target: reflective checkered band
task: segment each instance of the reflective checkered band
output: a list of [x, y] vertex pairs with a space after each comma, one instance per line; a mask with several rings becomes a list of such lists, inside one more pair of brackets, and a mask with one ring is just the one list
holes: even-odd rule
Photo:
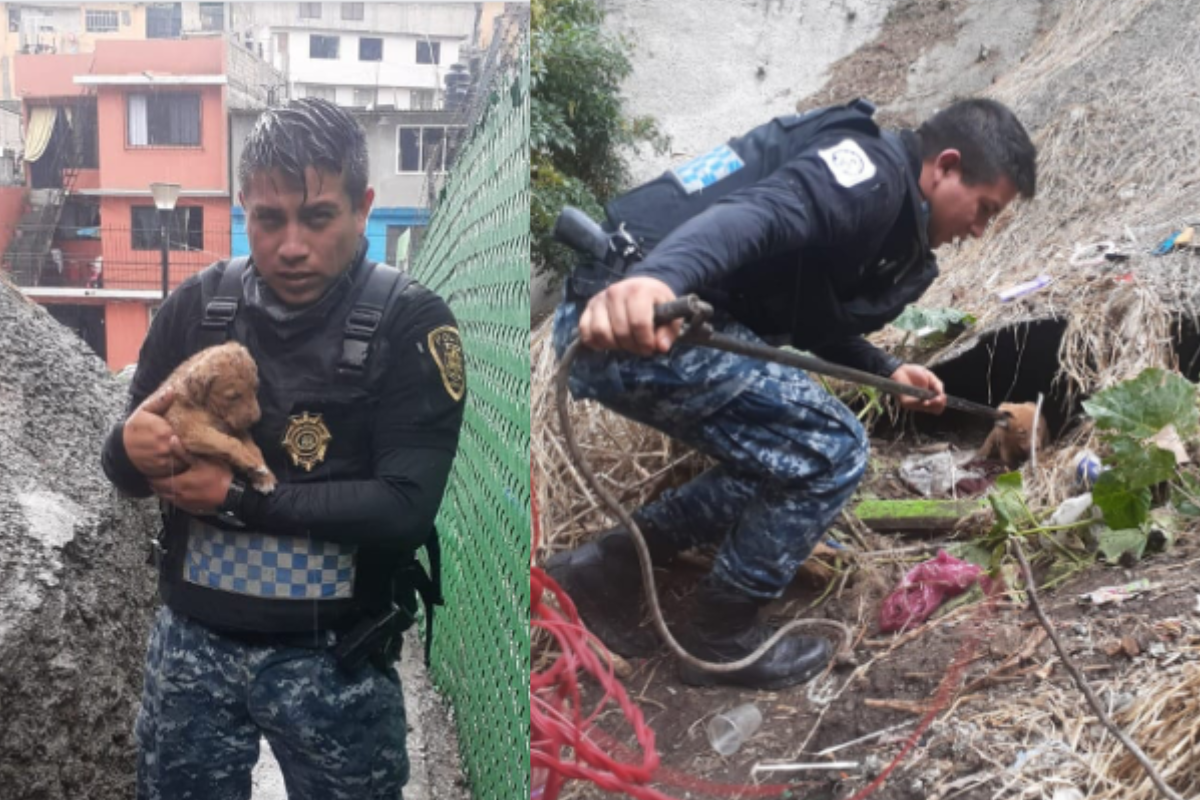
[[187, 550], [183, 567], [184, 579], [190, 583], [227, 592], [274, 599], [320, 599], [349, 598], [353, 596], [356, 548], [299, 536], [276, 536], [255, 532], [233, 532], [211, 526], [193, 518], [190, 522]]
[[671, 170], [689, 195], [701, 190], [746, 166], [741, 158], [728, 145], [724, 144], [707, 153]]

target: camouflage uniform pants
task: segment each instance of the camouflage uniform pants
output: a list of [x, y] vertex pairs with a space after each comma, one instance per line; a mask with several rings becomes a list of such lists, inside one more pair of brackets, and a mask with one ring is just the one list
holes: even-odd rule
[[163, 606], [152, 630], [147, 656], [142, 704], [136, 723], [138, 750], [137, 797], [141, 800], [245, 800], [251, 796], [251, 772], [258, 758], [260, 737], [265, 735], [280, 765], [290, 800], [397, 800], [410, 772], [405, 743], [407, 731], [403, 695], [394, 667], [384, 672], [368, 663], [351, 676], [342, 672], [328, 650], [297, 647], [254, 646], [219, 634]]
[[[576, 399], [593, 399], [620, 414], [654, 428], [716, 459], [721, 464], [635, 513], [639, 526], [682, 549], [700, 545], [719, 546], [713, 576], [745, 594], [764, 600], [779, 597], [859, 483], [867, 462], [868, 446], [864, 431], [850, 410], [801, 371], [708, 348], [678, 345], [668, 354], [645, 359], [623, 353], [580, 350], [571, 370], [570, 387]], [[564, 301], [556, 311], [553, 341], [559, 356], [576, 336], [582, 305]], [[749, 329], [727, 318], [714, 321], [718, 331], [746, 340], [759, 341]]]

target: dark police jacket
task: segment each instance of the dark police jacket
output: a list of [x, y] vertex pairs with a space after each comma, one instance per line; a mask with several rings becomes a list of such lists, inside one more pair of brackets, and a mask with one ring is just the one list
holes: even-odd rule
[[[280, 483], [270, 496], [247, 488], [238, 514], [246, 528], [232, 529], [211, 518], [196, 518], [169, 506], [165, 511], [166, 553], [160, 573], [160, 591], [167, 606], [221, 631], [270, 634], [339, 629], [386, 605], [392, 596], [392, 575], [429, 538], [455, 453], [463, 414], [464, 378], [460, 351], [448, 354], [444, 347], [458, 344], [455, 319], [440, 297], [411, 281], [393, 299], [376, 333], [367, 372], [359, 382], [340, 379], [337, 368], [346, 320], [375, 265], [365, 259], [365, 239], [345, 280], [328, 293], [318, 314], [287, 323], [271, 318], [263, 307], [243, 301], [230, 333], [254, 355], [259, 371], [262, 418], [251, 433]], [[221, 261], [182, 283], [157, 314], [142, 347], [131, 389], [130, 414], [182, 362], [200, 348], [202, 316], [227, 266]], [[127, 496], [146, 497], [152, 492], [123, 449], [123, 422], [109, 434], [102, 461], [109, 479]], [[329, 438], [320, 459], [309, 451], [299, 464], [293, 456], [297, 424], [313, 432], [318, 418]]]
[[[859, 128], [824, 130], [799, 154], [765, 178], [728, 196], [673, 230], [628, 274], [662, 279], [678, 296], [696, 292], [768, 341], [792, 344], [829, 360], [887, 376], [902, 364], [861, 337], [882, 328], [925, 292], [937, 275], [936, 260], [927, 242], [927, 216], [918, 185], [921, 167], [918, 143], [913, 133], [881, 132], [872, 125], [874, 133]], [[623, 221], [609, 217], [610, 226]]]

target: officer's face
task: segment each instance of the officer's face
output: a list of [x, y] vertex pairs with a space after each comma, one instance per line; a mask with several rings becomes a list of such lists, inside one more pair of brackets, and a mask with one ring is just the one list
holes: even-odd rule
[[369, 187], [358, 208], [354, 210], [343, 186], [342, 176], [309, 167], [306, 171], [307, 201], [301, 187], [290, 184], [278, 170], [254, 173], [238, 199], [247, 213], [247, 233], [255, 267], [262, 278], [281, 300], [290, 307], [304, 307], [320, 299], [337, 278], [349, 268], [365, 228], [374, 193]]
[[930, 246], [934, 248], [961, 239], [981, 236], [991, 221], [1016, 197], [1017, 191], [1011, 180], [1003, 176], [993, 183], [968, 185], [963, 180], [958, 151], [948, 150], [924, 165], [921, 183], [923, 192], [930, 206], [930, 217], [928, 231]]

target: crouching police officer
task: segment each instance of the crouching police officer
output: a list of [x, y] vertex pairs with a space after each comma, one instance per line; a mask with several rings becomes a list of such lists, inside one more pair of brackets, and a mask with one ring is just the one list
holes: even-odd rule
[[[693, 292], [717, 308], [714, 327], [726, 335], [811, 350], [823, 358], [936, 392], [934, 400], [901, 399], [903, 407], [939, 414], [945, 404], [942, 383], [931, 371], [882, 352], [862, 337], [892, 321], [928, 288], [938, 273], [933, 248], [978, 235], [1017, 195], [1034, 196], [1036, 150], [1012, 111], [991, 100], [966, 100], [940, 111], [915, 131], [881, 131], [870, 118], [874, 108], [864, 101], [772, 121], [608, 204], [607, 230], [612, 234], [605, 258], [583, 262], [573, 275], [555, 317], [554, 340], [559, 356], [577, 335], [586, 346], [571, 366], [570, 391], [675, 437], [720, 462], [718, 466], [634, 514], [657, 564], [682, 549], [709, 544], [717, 548], [716, 564], [700, 585], [680, 639], [693, 654], [704, 660], [729, 663], [747, 656], [774, 632], [756, 618], [760, 607], [780, 595], [858, 485], [867, 463], [868, 441], [854, 414], [801, 371], [675, 341], [679, 325], [654, 327], [654, 307]], [[642, 619], [642, 584], [630, 532], [619, 527], [547, 562], [548, 572], [571, 594], [584, 621], [611, 649], [623, 655], [644, 655], [656, 645]], [[827, 641], [794, 635], [779, 642], [756, 663], [732, 673], [709, 673], [681, 665], [680, 678], [689, 683], [727, 682], [766, 690], [801, 683], [824, 667], [831, 655]]]
[[[349, 114], [322, 100], [305, 99], [263, 113], [248, 138], [239, 168], [240, 201], [246, 212], [251, 258], [218, 263], [182, 283], [157, 314], [142, 349], [131, 391], [131, 413], [106, 442], [103, 461], [108, 478], [128, 496], [156, 495], [165, 502], [159, 587], [164, 602], [150, 636], [142, 706], [136, 723], [139, 798], [248, 798], [261, 735], [277, 755], [291, 798], [398, 798], [408, 776], [404, 701], [394, 663], [424, 575], [412, 554], [429, 541], [457, 445], [465, 390], [462, 350], [454, 319], [444, 301], [397, 270], [367, 260], [364, 230], [375, 193], [368, 186], [365, 134]], [[259, 364], [261, 419], [252, 434], [280, 483], [271, 495], [260, 495], [222, 464], [189, 456], [162, 417], [172, 398], [156, 389], [175, 367], [197, 350], [230, 337], [247, 346]]]

